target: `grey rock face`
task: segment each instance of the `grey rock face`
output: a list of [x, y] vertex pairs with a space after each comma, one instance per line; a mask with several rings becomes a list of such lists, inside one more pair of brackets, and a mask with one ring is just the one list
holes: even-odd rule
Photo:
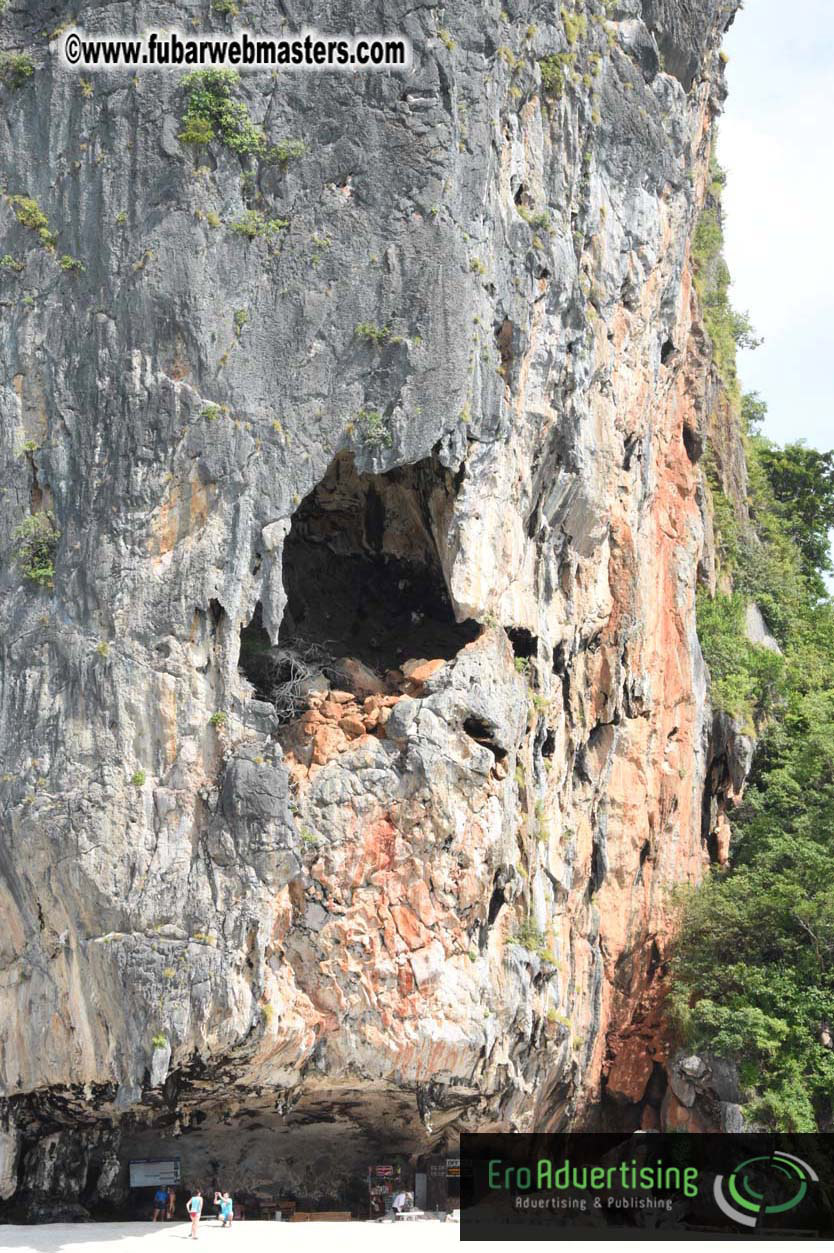
[[[39, 0], [0, 14], [0, 44], [32, 55], [34, 78], [3, 93], [0, 301], [0, 547], [3, 553], [0, 619], [0, 1082], [13, 1119], [0, 1127], [0, 1191], [114, 1196], [114, 1155], [140, 1150], [143, 1119], [212, 1157], [191, 1119], [197, 1105], [216, 1119], [267, 1106], [278, 1127], [346, 1127], [347, 1157], [368, 1158], [369, 1128], [384, 1124], [391, 1148], [419, 1149], [464, 1125], [567, 1125], [595, 1098], [608, 1032], [626, 1017], [668, 932], [667, 887], [702, 869], [700, 821], [709, 711], [694, 618], [694, 574], [706, 555], [699, 470], [682, 435], [700, 424], [710, 368], [698, 346], [686, 259], [721, 94], [718, 41], [735, 5], [719, 2], [587, 4], [577, 31], [523, 0], [498, 13], [465, 0], [438, 25], [437, 9], [386, 4], [383, 25], [412, 39], [416, 62], [409, 74], [244, 74], [235, 92], [270, 141], [303, 139], [303, 155], [270, 165], [214, 142], [198, 153], [178, 141], [186, 98], [179, 74], [102, 71], [82, 78], [58, 65], [52, 31], [69, 14]], [[317, 669], [292, 728], [279, 724], [272, 646], [338, 640], [397, 700], [338, 717]], [[89, 34], [217, 25], [203, 0], [83, 5], [72, 13]], [[48, 513], [57, 531], [52, 587], [28, 579], [21, 524]], [[32, 197], [57, 236], [54, 253], [20, 217], [11, 196]], [[233, 228], [252, 210], [288, 226], [250, 238]], [[349, 19], [327, 0], [303, 18], [332, 33]], [[276, 7], [249, 0], [246, 27], [275, 33]], [[379, 9], [359, 3], [348, 16], [355, 31], [379, 29]], [[134, 1128], [129, 1149], [97, 1138], [110, 1121]], [[398, 668], [408, 659], [448, 664], [414, 683]], [[542, 88], [542, 61], [559, 56], [563, 87]], [[87, 1157], [65, 1157], [60, 1126]]]
[[731, 1134], [740, 1134], [745, 1130], [746, 1125], [741, 1106], [737, 1103], [721, 1102], [721, 1131]]
[[704, 10], [710, 8], [713, 21], [722, 22], [729, 26], [735, 15], [735, 7], [726, 5], [722, 0], [711, 0], [707, 6], [698, 0], [643, 0], [642, 7], [643, 20], [656, 39], [662, 65], [666, 71], [678, 78], [686, 90], [690, 89], [707, 51], [708, 27], [704, 22]]
[[779, 654], [781, 650], [777, 641], [768, 631], [761, 611], [755, 602], [751, 602], [746, 606], [745, 621], [745, 632], [748, 639], [751, 643], [764, 647]]

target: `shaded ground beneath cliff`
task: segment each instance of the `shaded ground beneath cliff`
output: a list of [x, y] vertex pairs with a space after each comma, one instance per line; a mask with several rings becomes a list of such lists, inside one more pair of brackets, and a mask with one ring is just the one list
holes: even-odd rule
[[[364, 1250], [370, 1247], [415, 1249], [424, 1248], [429, 1240], [433, 1248], [457, 1246], [461, 1229], [458, 1224], [435, 1221], [405, 1223], [361, 1222], [332, 1224], [312, 1223], [277, 1224], [273, 1222], [246, 1221], [224, 1231], [214, 1220], [201, 1224], [200, 1247], [207, 1253], [258, 1253], [268, 1250], [272, 1253], [278, 1248], [315, 1249], [336, 1238], [340, 1250]], [[187, 1223], [155, 1224], [147, 1223], [50, 1224], [35, 1226], [0, 1226], [0, 1247], [24, 1253], [62, 1253], [66, 1250], [111, 1250], [115, 1253], [173, 1253], [192, 1248]]]

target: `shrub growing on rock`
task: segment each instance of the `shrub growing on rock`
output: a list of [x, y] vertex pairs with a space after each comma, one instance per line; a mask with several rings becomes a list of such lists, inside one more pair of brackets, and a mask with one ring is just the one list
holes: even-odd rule
[[262, 154], [266, 146], [266, 138], [262, 129], [254, 124], [245, 103], [235, 98], [235, 93], [240, 81], [240, 75], [233, 69], [209, 69], [196, 71], [184, 76], [183, 86], [188, 93], [188, 102], [183, 121], [183, 129], [179, 136], [181, 142], [191, 144], [206, 144], [217, 138], [227, 147], [239, 155]]
[[289, 220], [279, 218], [267, 219], [264, 214], [257, 210], [248, 210], [243, 216], [231, 224], [229, 228], [233, 233], [243, 236], [250, 240], [257, 238], [272, 238], [289, 225]]
[[50, 250], [54, 249], [57, 236], [50, 230], [48, 218], [34, 198], [19, 195], [14, 195], [7, 198], [19, 223], [26, 228], [36, 233], [46, 248]]
[[29, 580], [43, 587], [52, 588], [55, 570], [54, 564], [59, 534], [51, 517], [47, 512], [41, 511], [25, 519], [15, 530], [14, 537], [17, 546], [16, 559], [19, 570]]
[[0, 80], [5, 86], [15, 89], [22, 87], [34, 73], [34, 65], [30, 57], [26, 53], [3, 52], [0, 56]]

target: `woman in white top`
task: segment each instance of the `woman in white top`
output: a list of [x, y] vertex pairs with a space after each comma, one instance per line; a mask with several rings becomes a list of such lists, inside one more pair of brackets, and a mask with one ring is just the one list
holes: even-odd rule
[[187, 1204], [187, 1209], [191, 1222], [191, 1227], [190, 1238], [198, 1239], [197, 1230], [200, 1219], [203, 1203], [202, 1195], [200, 1190], [196, 1189]]

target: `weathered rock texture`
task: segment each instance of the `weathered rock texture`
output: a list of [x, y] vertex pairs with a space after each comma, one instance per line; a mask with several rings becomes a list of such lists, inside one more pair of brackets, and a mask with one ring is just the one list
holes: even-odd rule
[[[270, 139], [303, 138], [305, 155], [268, 168], [217, 143], [196, 155], [177, 140], [185, 100], [177, 73], [79, 75], [60, 68], [48, 33], [72, 15], [89, 32], [218, 26], [207, 2], [61, 5], [13, 0], [0, 19], [2, 47], [28, 51], [37, 71], [20, 89], [4, 88], [0, 149], [6, 193], [35, 198], [58, 237], [54, 254], [0, 200], [1, 251], [26, 266], [2, 268], [2, 631], [0, 928], [0, 1191], [32, 1198], [61, 1194], [92, 1205], [118, 1190], [118, 1157], [175, 1134], [193, 1168], [225, 1152], [241, 1187], [265, 1182], [234, 1136], [196, 1131], [195, 1110], [226, 1119], [259, 1110], [308, 1144], [316, 1170], [291, 1184], [313, 1194], [323, 1145], [346, 1176], [381, 1151], [417, 1151], [462, 1126], [553, 1127], [594, 1120], [607, 1076], [609, 1118], [636, 1119], [667, 1053], [658, 992], [673, 921], [670, 888], [700, 875], [720, 810], [703, 793], [712, 758], [708, 684], [695, 631], [696, 574], [709, 578], [711, 534], [698, 458], [721, 405], [687, 259], [722, 90], [718, 47], [736, 0], [589, 0], [568, 15], [525, 0], [453, 6], [438, 30], [436, 8], [403, 4], [301, 7], [248, 1], [247, 27], [405, 31], [416, 50], [409, 74], [246, 74], [239, 93]], [[333, 654], [280, 725], [270, 687], [270, 643]], [[59, 532], [53, 589], [38, 589], [16, 566], [16, 527], [33, 511], [51, 511]], [[290, 222], [278, 237], [249, 239], [228, 229], [249, 207]], [[562, 89], [543, 92], [539, 60], [561, 52]], [[355, 331], [363, 323], [389, 330], [376, 344]], [[61, 270], [64, 253], [87, 268]]]

